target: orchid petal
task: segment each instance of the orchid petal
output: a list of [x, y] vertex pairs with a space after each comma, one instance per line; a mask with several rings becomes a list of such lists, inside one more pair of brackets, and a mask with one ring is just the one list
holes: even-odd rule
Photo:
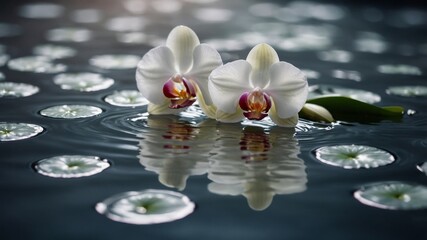
[[220, 110], [217, 110], [216, 113], [216, 120], [220, 122], [228, 123], [232, 123], [239, 122], [244, 119], [243, 111], [238, 107], [237, 106], [234, 113], [227, 113]]
[[164, 102], [165, 98], [162, 93], [164, 84], [170, 77], [174, 75], [174, 58], [173, 54], [170, 49], [164, 46], [160, 46], [149, 51], [144, 55], [140, 61], [137, 66], [136, 76], [137, 86], [139, 90], [146, 99], [151, 102], [155, 104], [160, 104]]
[[278, 116], [283, 119], [289, 118], [294, 116], [298, 114], [301, 109], [306, 101], [308, 93], [308, 85], [304, 73], [293, 65], [286, 62], [279, 62], [272, 65], [270, 69], [270, 82], [264, 91], [268, 93], [272, 98], [275, 104], [276, 109]]
[[276, 51], [268, 44], [258, 44], [250, 51], [248, 55], [246, 60], [251, 64], [252, 68], [252, 72], [250, 77], [251, 83], [253, 88], [264, 88], [268, 83], [270, 79], [270, 66], [280, 61]]
[[193, 30], [185, 26], [177, 26], [170, 32], [167, 38], [166, 42], [166, 46], [171, 49], [175, 57], [176, 63], [175, 69], [178, 73], [183, 74], [189, 71], [193, 63], [193, 52], [195, 47], [200, 44], [200, 42], [197, 36]]
[[187, 108], [173, 109], [169, 108], [170, 101], [165, 101], [161, 104], [157, 104], [149, 103], [148, 105], [147, 112], [152, 115], [163, 115], [174, 114], [174, 115], [178, 114]]
[[222, 60], [220, 54], [213, 48], [205, 44], [201, 44], [194, 49], [194, 62], [191, 71], [187, 74], [189, 78], [196, 82], [204, 98], [204, 102], [209, 105], [213, 104], [208, 89], [208, 79], [211, 72], [216, 68], [222, 65]]
[[251, 66], [247, 61], [243, 60], [238, 60], [226, 64], [217, 68], [213, 71], [209, 77], [209, 84], [208, 82], [209, 91], [212, 101], [217, 108], [221, 111], [227, 113], [235, 113], [240, 97], [243, 93], [251, 90], [248, 81], [251, 70]]
[[299, 117], [298, 118], [298, 114], [295, 115], [287, 118], [282, 118], [278, 115], [274, 101], [272, 101], [272, 106], [269, 112], [269, 116], [272, 121], [277, 125], [283, 127], [294, 127], [297, 125]]
[[[207, 117], [214, 119], [216, 118], [216, 113], [217, 109], [216, 106], [215, 106], [211, 104], [210, 105], [205, 102], [206, 97], [204, 95], [201, 91], [198, 85], [194, 85], [196, 86], [196, 91], [197, 101], [202, 110]], [[209, 92], [205, 93], [209, 95]]]

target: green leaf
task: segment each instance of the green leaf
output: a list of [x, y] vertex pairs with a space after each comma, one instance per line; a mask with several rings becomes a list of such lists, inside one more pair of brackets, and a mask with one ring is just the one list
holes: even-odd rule
[[307, 103], [315, 104], [323, 107], [327, 109], [332, 115], [336, 120], [352, 121], [361, 122], [378, 122], [384, 120], [399, 120], [403, 117], [404, 109], [399, 106], [394, 106], [380, 107], [356, 100], [348, 97], [340, 96], [326, 96], [324, 97], [320, 97], [307, 100]]

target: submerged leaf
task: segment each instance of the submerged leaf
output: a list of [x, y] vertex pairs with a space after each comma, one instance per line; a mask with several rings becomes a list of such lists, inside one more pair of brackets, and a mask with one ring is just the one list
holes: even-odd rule
[[328, 96], [326, 97], [321, 97], [307, 100], [307, 103], [309, 103], [321, 106], [327, 109], [332, 115], [336, 120], [354, 121], [365, 122], [376, 122], [388, 119], [395, 120], [399, 120], [403, 116], [404, 110], [401, 106], [394, 106], [380, 107], [350, 98], [341, 96]]

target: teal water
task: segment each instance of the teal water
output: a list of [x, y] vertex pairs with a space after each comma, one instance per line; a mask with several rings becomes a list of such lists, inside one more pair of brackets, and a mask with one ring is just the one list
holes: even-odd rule
[[[365, 205], [353, 197], [353, 193], [363, 186], [376, 182], [399, 181], [426, 186], [427, 177], [416, 166], [425, 161], [427, 114], [425, 96], [403, 96], [387, 94], [386, 89], [393, 86], [426, 86], [426, 36], [427, 12], [414, 6], [372, 5], [364, 2], [345, 5], [323, 5], [257, 1], [213, 1], [205, 4], [182, 1], [161, 5], [145, 1], [145, 6], [133, 1], [112, 1], [56, 1], [49, 15], [29, 13], [22, 10], [23, 2], [8, 1], [0, 11], [0, 55], [3, 51], [12, 59], [33, 55], [34, 46], [49, 43], [76, 49], [76, 56], [52, 61], [67, 66], [67, 73], [92, 72], [115, 80], [112, 86], [90, 92], [63, 89], [54, 83], [55, 74], [17, 71], [5, 65], [0, 67], [4, 77], [0, 82], [14, 82], [36, 85], [40, 92], [27, 97], [0, 97], [0, 122], [32, 123], [42, 126], [45, 130], [36, 136], [25, 140], [0, 142], [1, 239], [197, 239], [202, 237], [206, 239], [310, 239], [317, 238], [340, 239], [396, 239], [425, 237], [426, 210], [387, 210]], [[295, 130], [274, 127], [270, 122], [233, 124], [220, 124], [207, 120], [196, 107], [176, 117], [147, 117], [146, 106], [126, 107], [110, 105], [104, 98], [119, 90], [136, 90], [134, 69], [100, 68], [90, 64], [89, 59], [99, 55], [142, 55], [165, 39], [169, 31], [177, 24], [189, 25], [198, 35], [202, 42], [207, 42], [220, 49], [224, 62], [245, 57], [252, 46], [262, 40], [274, 45], [281, 59], [312, 73], [309, 78], [309, 85], [321, 84], [368, 91], [382, 97], [376, 106], [401, 105], [412, 114], [405, 114], [400, 122], [317, 124], [302, 119]], [[171, 222], [151, 225], [134, 225], [113, 221], [95, 211], [95, 204], [120, 193], [147, 189], [173, 190], [185, 195], [197, 205], [194, 212], [182, 219]], [[388, 165], [370, 169], [345, 169], [325, 164], [315, 158], [314, 150], [320, 147], [346, 144], [366, 145], [385, 150], [393, 155], [396, 161]], [[47, 177], [36, 172], [33, 167], [36, 161], [62, 155], [98, 156], [112, 164], [109, 168], [93, 176], [69, 179]], [[49, 107], [66, 104], [96, 106], [103, 112], [93, 117], [77, 119], [57, 119], [40, 116], [40, 111]], [[52, 28], [84, 28], [83, 32], [56, 35]], [[344, 50], [344, 55], [331, 50]]]

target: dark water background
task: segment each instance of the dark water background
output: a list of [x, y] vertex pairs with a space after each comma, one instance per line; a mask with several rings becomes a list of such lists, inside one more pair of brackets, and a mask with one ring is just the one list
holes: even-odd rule
[[[94, 31], [93, 40], [82, 43], [57, 43], [78, 49], [78, 56], [58, 61], [69, 66], [68, 72], [96, 72], [115, 79], [115, 84], [107, 89], [90, 93], [62, 90], [51, 81], [54, 74], [38, 74], [14, 71], [4, 66], [0, 68], [8, 81], [33, 84], [40, 88], [40, 92], [28, 98], [0, 98], [0, 122], [24, 122], [38, 124], [46, 128], [43, 133], [31, 139], [0, 143], [0, 239], [257, 239], [426, 239], [427, 210], [395, 211], [379, 209], [364, 205], [353, 198], [352, 193], [362, 185], [383, 181], [406, 181], [423, 185], [427, 184], [426, 175], [416, 170], [416, 164], [425, 161], [427, 142], [426, 97], [403, 97], [386, 95], [385, 88], [396, 85], [426, 85], [427, 55], [420, 50], [422, 45], [427, 43], [427, 13], [415, 0], [413, 5], [375, 3], [374, 8], [384, 13], [384, 19], [374, 23], [363, 19], [363, 10], [371, 7], [368, 1], [355, 1], [341, 6], [346, 14], [341, 20], [326, 22], [339, 30], [328, 49], [343, 49], [353, 53], [353, 61], [348, 63], [326, 62], [318, 59], [315, 50], [293, 52], [276, 49], [281, 59], [292, 63], [300, 68], [320, 72], [319, 79], [309, 79], [310, 84], [331, 84], [351, 88], [368, 90], [379, 94], [382, 99], [378, 105], [399, 105], [417, 112], [412, 116], [405, 115], [400, 123], [386, 121], [382, 123], [339, 125], [330, 130], [300, 126], [294, 137], [277, 128], [256, 130], [262, 135], [261, 145], [267, 148], [269, 162], [286, 161], [285, 156], [277, 149], [288, 149], [290, 142], [299, 159], [297, 165], [306, 170], [307, 190], [292, 194], [277, 194], [268, 208], [263, 211], [252, 211], [243, 195], [225, 196], [210, 192], [207, 185], [212, 182], [207, 176], [209, 161], [243, 161], [242, 140], [251, 130], [242, 130], [242, 126], [225, 127], [212, 124], [207, 127], [197, 127], [200, 117], [165, 120], [165, 124], [153, 128], [142, 115], [146, 107], [127, 108], [115, 107], [104, 102], [103, 98], [116, 90], [135, 89], [134, 70], [102, 70], [88, 64], [88, 58], [100, 54], [131, 54], [142, 55], [152, 47], [146, 44], [128, 45], [116, 41], [115, 33], [104, 28], [105, 20], [112, 17], [130, 15], [122, 6], [120, 1], [55, 1], [66, 7], [64, 15], [58, 19], [26, 19], [16, 15], [18, 8], [25, 1], [6, 1], [0, 9], [0, 22], [13, 23], [21, 27], [22, 35], [0, 38], [0, 44], [6, 45], [6, 52], [13, 58], [31, 55], [32, 46], [46, 43], [45, 34], [48, 29], [67, 26], [82, 26]], [[159, 182], [158, 173], [146, 169], [140, 162], [141, 155], [149, 155], [156, 161], [155, 154], [143, 151], [158, 153], [158, 161], [172, 161], [172, 170], [190, 175], [182, 192], [197, 204], [196, 212], [181, 220], [162, 224], [142, 226], [114, 222], [97, 213], [94, 209], [95, 204], [112, 195], [126, 191], [148, 189], [170, 189]], [[145, 30], [164, 38], [175, 25], [184, 24], [193, 28], [201, 40], [212, 38], [226, 38], [234, 32], [246, 31], [258, 21], [274, 21], [251, 16], [246, 9], [257, 1], [217, 1], [207, 6], [234, 10], [234, 20], [224, 23], [204, 23], [191, 18], [191, 12], [201, 6], [185, 3], [181, 13], [171, 15], [147, 13], [152, 22]], [[318, 147], [337, 144], [362, 144], [385, 149], [397, 157], [397, 161], [391, 165], [374, 169], [347, 170], [322, 164], [314, 158], [312, 151]], [[37, 174], [31, 167], [36, 160], [63, 154], [97, 155], [110, 161], [112, 167], [97, 175], [75, 179], [54, 179]], [[41, 109], [58, 104], [90, 104], [101, 108], [105, 111], [98, 116], [85, 119], [65, 120], [42, 117], [38, 113]], [[354, 51], [352, 41], [360, 30], [380, 33], [391, 46], [381, 55]], [[394, 13], [409, 9], [418, 9], [425, 15], [423, 24], [398, 27], [387, 23]], [[101, 22], [92, 24], [73, 23], [68, 16], [69, 12], [81, 8], [99, 8], [105, 12]], [[375, 67], [381, 64], [405, 64], [420, 67], [423, 75], [380, 74]], [[167, 141], [177, 144], [174, 140], [164, 140], [163, 136], [182, 137], [182, 128], [187, 142], [190, 150], [179, 156], [168, 150], [160, 151]], [[331, 77], [332, 69], [354, 70], [361, 73], [361, 82]], [[245, 58], [250, 47], [237, 51], [224, 51], [230, 59]], [[318, 20], [308, 20], [314, 25], [325, 23]], [[402, 54], [401, 48], [411, 50]], [[208, 154], [213, 149], [216, 153]]]

